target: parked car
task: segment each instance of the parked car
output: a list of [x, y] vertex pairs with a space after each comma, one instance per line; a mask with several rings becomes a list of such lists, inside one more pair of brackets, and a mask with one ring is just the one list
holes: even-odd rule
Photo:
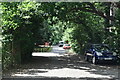
[[63, 49], [70, 49], [71, 48], [70, 44], [64, 44], [63, 47]]
[[118, 60], [118, 55], [109, 48], [108, 45], [104, 44], [91, 44], [89, 45], [88, 45], [86, 50], [85, 53], [85, 59], [86, 61], [90, 61], [94, 64], [96, 64], [100, 62], [108, 62], [106, 61], [111, 62], [117, 62]]
[[59, 41], [59, 47], [63, 47], [64, 43], [64, 41]]

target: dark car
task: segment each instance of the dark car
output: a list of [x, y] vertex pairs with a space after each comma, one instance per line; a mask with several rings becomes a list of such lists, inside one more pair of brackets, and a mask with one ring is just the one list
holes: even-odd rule
[[108, 45], [104, 44], [89, 44], [87, 47], [87, 48], [85, 52], [85, 59], [86, 61], [90, 61], [94, 64], [96, 64], [100, 62], [108, 62], [106, 61], [111, 62], [115, 62], [115, 64], [118, 60], [118, 55], [109, 48]]

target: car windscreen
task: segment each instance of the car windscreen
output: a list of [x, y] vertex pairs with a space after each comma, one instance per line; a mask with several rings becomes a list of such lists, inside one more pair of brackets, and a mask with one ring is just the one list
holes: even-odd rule
[[70, 46], [70, 44], [65, 44], [65, 46]]
[[99, 52], [106, 51], [110, 51], [109, 47], [108, 46], [104, 46], [98, 45], [99, 46], [95, 46], [95, 49]]
[[64, 44], [64, 42], [59, 42], [59, 44]]

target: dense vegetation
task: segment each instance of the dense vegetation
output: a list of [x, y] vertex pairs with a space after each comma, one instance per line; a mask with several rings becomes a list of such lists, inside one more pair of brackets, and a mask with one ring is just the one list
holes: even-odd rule
[[4, 69], [8, 67], [9, 66], [14, 66], [23, 62], [31, 59], [31, 54], [34, 49], [34, 43], [43, 44], [45, 43], [43, 42], [51, 42], [52, 44], [56, 44], [61, 40], [68, 40], [70, 44], [71, 43], [73, 50], [77, 52], [78, 53], [82, 53], [84, 52], [84, 48], [87, 43], [105, 43], [110, 45], [114, 50], [115, 51], [119, 53], [120, 49], [119, 47], [120, 45], [120, 16], [120, 3], [92, 3], [88, 2], [84, 3], [55, 3], [47, 3], [27, 2], [4, 2], [6, 3], [1, 3], [2, 11], [2, 24], [3, 34], [2, 32], [3, 38], [3, 48], [2, 52], [3, 58], [2, 56], [3, 62], [3, 67]]

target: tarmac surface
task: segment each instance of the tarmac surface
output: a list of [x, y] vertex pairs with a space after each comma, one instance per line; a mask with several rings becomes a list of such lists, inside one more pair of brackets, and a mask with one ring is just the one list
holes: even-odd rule
[[12, 69], [4, 73], [3, 74], [3, 79], [1, 80], [120, 80], [119, 76], [120, 72], [120, 69], [118, 65], [110, 64], [112, 63], [105, 64], [101, 64], [95, 65], [89, 62], [87, 62], [84, 60], [82, 55], [80, 55], [69, 53], [69, 50], [65, 50], [61, 47], [55, 46], [53, 46], [53, 48], [52, 52], [46, 53], [44, 53], [34, 52], [33, 55], [31, 62], [30, 62], [26, 64], [21, 65], [20, 67], [16, 69]]

